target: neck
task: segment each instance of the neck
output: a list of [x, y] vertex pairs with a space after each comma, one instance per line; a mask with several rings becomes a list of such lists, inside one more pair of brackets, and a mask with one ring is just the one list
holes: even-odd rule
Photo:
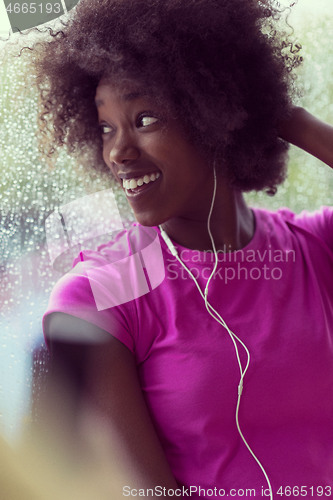
[[[211, 218], [210, 226], [214, 241], [217, 250], [228, 252], [238, 250], [245, 247], [249, 243], [253, 236], [254, 232], [254, 219], [252, 211], [247, 205], [241, 192], [232, 190], [228, 188], [222, 183], [218, 182], [215, 202]], [[199, 250], [203, 251], [208, 250], [212, 250], [212, 246], [207, 227], [207, 223], [211, 199], [203, 211], [200, 207], [197, 214], [193, 213], [182, 217], [175, 217], [162, 224], [163, 228], [172, 240], [187, 248]]]

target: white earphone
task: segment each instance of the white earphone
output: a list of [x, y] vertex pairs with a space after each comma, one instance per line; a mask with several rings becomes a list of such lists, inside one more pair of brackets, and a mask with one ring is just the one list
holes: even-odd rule
[[[171, 253], [178, 261], [187, 272], [193, 280], [197, 287], [199, 292], [205, 303], [206, 308], [208, 312], [220, 325], [224, 327], [233, 343], [240, 372], [240, 379], [238, 385], [238, 393], [235, 417], [237, 430], [242, 440], [262, 471], [268, 485], [270, 494], [270, 499], [273, 500], [273, 496], [271, 484], [267, 474], [262, 464], [252, 450], [245, 438], [241, 430], [239, 422], [239, 411], [241, 398], [244, 386], [244, 379], [250, 363], [250, 354], [248, 349], [239, 337], [233, 333], [220, 315], [208, 301], [208, 291], [210, 282], [216, 271], [218, 263], [218, 257], [214, 240], [210, 227], [210, 221], [215, 201], [217, 184], [215, 165], [213, 170], [214, 176], [214, 186], [212, 200], [207, 221], [207, 227], [214, 253], [215, 261], [213, 269], [207, 281], [203, 292], [193, 274], [183, 262], [179, 256], [177, 250], [167, 234], [164, 230], [161, 225], [159, 227], [161, 234]], [[237, 343], [243, 347], [246, 353], [247, 359], [245, 367], [244, 368], [241, 362]]]

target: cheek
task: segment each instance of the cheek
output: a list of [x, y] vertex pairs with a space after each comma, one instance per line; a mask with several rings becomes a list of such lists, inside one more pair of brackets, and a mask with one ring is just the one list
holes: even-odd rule
[[111, 172], [112, 176], [118, 181], [116, 174], [116, 170], [114, 166], [113, 162], [110, 161], [110, 148], [106, 146], [108, 145], [103, 144], [103, 149], [102, 154], [104, 162]]
[[102, 146], [103, 159], [106, 164], [110, 169], [111, 167], [109, 156], [109, 149], [105, 143], [103, 143]]

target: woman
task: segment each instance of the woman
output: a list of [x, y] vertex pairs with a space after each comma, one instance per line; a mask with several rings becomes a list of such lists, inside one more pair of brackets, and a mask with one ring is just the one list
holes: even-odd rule
[[[69, 433], [83, 425], [81, 416], [87, 407], [103, 424], [105, 439], [111, 439], [133, 482], [121, 494], [135, 496], [140, 488], [160, 496], [156, 486], [165, 487], [169, 496], [237, 496], [287, 496], [301, 491], [303, 496], [329, 495], [332, 487], [332, 401], [327, 397], [333, 386], [332, 349], [332, 211], [327, 208], [315, 214], [296, 215], [285, 209], [276, 213], [248, 208], [242, 192], [263, 189], [272, 194], [284, 179], [287, 145], [279, 136], [300, 146], [332, 165], [332, 128], [318, 121], [302, 110], [292, 108], [292, 69], [300, 62], [296, 52], [275, 27], [279, 13], [272, 3], [243, 0], [224, 1], [146, 0], [82, 0], [69, 24], [49, 42], [35, 46], [44, 131], [52, 130], [55, 143], [94, 157], [95, 166], [105, 164], [122, 187], [139, 224], [95, 252], [81, 252], [74, 269], [59, 282], [53, 293], [43, 326], [53, 354], [53, 373], [75, 389], [68, 402], [72, 420]], [[159, 247], [164, 258], [164, 277], [158, 264]], [[155, 254], [146, 249], [158, 239]], [[139, 288], [149, 273], [146, 290]], [[123, 269], [136, 263], [128, 275]]]

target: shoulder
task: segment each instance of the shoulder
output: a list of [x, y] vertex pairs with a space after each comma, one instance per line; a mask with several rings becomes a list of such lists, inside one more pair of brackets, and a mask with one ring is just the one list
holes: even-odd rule
[[109, 305], [103, 302], [103, 287], [110, 289], [120, 288], [120, 282], [125, 280], [128, 287], [142, 275], [142, 267], [149, 266], [148, 257], [159, 256], [161, 253], [158, 233], [155, 228], [134, 225], [128, 229], [119, 232], [107, 243], [100, 246], [95, 250], [82, 250], [75, 259], [71, 270], [62, 276], [56, 284], [51, 294], [51, 302], [55, 305], [64, 306], [69, 305], [73, 306], [83, 302], [87, 305], [94, 303], [99, 310], [118, 305], [127, 301], [110, 297]]
[[274, 212], [261, 209], [255, 209], [254, 211], [257, 221], [262, 224], [267, 231], [273, 232], [282, 238], [290, 233], [304, 236], [312, 239], [314, 238], [327, 246], [333, 251], [333, 207], [324, 206], [315, 211], [304, 210], [298, 214], [287, 208], [282, 208]]
[[[136, 329], [132, 303], [134, 299], [149, 291], [143, 266], [147, 267], [151, 266], [160, 248], [158, 234], [155, 228], [145, 228], [137, 224], [127, 230], [123, 230], [117, 233], [112, 240], [94, 250], [81, 251], [75, 260], [72, 269], [58, 280], [51, 294], [48, 307], [43, 319], [43, 328], [47, 338], [49, 334], [51, 320], [57, 331], [64, 331], [59, 326], [59, 322], [65, 325], [65, 335], [69, 335], [73, 324], [75, 330], [79, 330], [80, 340], [84, 335], [84, 327], [77, 328], [78, 322], [73, 319], [82, 320], [95, 327], [90, 330], [93, 332], [101, 329], [112, 334], [132, 350], [134, 349], [134, 338]], [[63, 316], [56, 315], [55, 321], [55, 313], [62, 313]]]

